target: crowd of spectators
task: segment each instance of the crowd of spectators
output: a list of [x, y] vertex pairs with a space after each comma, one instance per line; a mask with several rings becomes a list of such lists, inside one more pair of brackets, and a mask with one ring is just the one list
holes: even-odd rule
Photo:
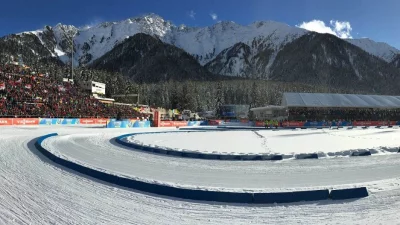
[[289, 110], [289, 120], [298, 121], [304, 121], [308, 120], [317, 121], [336, 121], [340, 120], [349, 121], [400, 121], [400, 109], [357, 109], [335, 108], [316, 108], [312, 109], [308, 108], [294, 108]]
[[91, 95], [91, 93], [86, 92], [72, 83], [68, 82], [57, 81], [47, 74], [35, 74], [28, 68], [9, 64], [7, 65], [0, 65], [0, 117], [30, 117], [53, 118], [115, 118], [117, 114], [124, 118], [135, 118], [144, 116], [130, 106], [124, 105], [105, 104], [100, 102]]

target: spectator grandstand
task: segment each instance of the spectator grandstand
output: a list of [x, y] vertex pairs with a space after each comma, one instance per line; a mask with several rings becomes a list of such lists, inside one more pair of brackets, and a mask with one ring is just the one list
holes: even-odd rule
[[51, 76], [47, 74], [36, 74], [31, 71], [29, 67], [24, 67], [17, 65], [8, 64], [6, 65], [0, 65], [0, 118], [21, 117], [62, 118], [115, 118], [117, 114], [124, 118], [144, 117], [131, 106], [110, 104], [104, 104], [80, 88], [76, 85], [69, 82], [57, 81]]
[[400, 96], [363, 95], [341, 94], [313, 93], [284, 93], [282, 105], [286, 106], [289, 111], [289, 120], [294, 121], [304, 121], [308, 120], [315, 121], [336, 121], [340, 120], [345, 121], [400, 121]]

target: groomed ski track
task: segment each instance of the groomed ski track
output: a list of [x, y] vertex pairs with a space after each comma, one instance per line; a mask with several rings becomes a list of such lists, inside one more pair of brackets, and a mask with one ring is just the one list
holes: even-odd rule
[[240, 191], [259, 190], [268, 191], [303, 190], [312, 189], [316, 187], [328, 187], [359, 183], [371, 182], [400, 177], [400, 155], [396, 154], [367, 157], [347, 157], [327, 159], [319, 159], [317, 163], [312, 160], [286, 160], [278, 162], [252, 161], [228, 161], [191, 159], [146, 153], [129, 149], [113, 143], [114, 134], [90, 133], [92, 134], [76, 134], [52, 137], [42, 142], [45, 148], [64, 158], [92, 168], [97, 168], [113, 174], [120, 175], [125, 177], [146, 179], [175, 186], [186, 187], [193, 189], [228, 190]]
[[[400, 182], [393, 173], [385, 177], [394, 179], [378, 182], [376, 178], [383, 174], [374, 174], [370, 171], [381, 167], [398, 164], [399, 158], [393, 155], [365, 158], [344, 158], [320, 160], [290, 161], [274, 164], [277, 168], [265, 168], [265, 163], [245, 169], [248, 162], [232, 162], [232, 166], [224, 162], [215, 162], [167, 157], [128, 150], [109, 142], [111, 138], [128, 132], [124, 129], [107, 130], [102, 128], [42, 127], [2, 127], [0, 138], [0, 224], [269, 224], [330, 224], [378, 224], [382, 223], [389, 224], [400, 220], [397, 210], [400, 206]], [[98, 149], [92, 157], [103, 164], [113, 164], [118, 166], [119, 162], [113, 162], [107, 158], [122, 156], [151, 164], [162, 174], [167, 170], [183, 171], [191, 167], [190, 172], [209, 170], [231, 172], [242, 168], [247, 175], [252, 170], [262, 174], [266, 172], [279, 174], [278, 170], [282, 168], [281, 176], [295, 174], [298, 169], [302, 171], [327, 171], [325, 162], [339, 160], [354, 160], [348, 163], [347, 168], [364, 168], [363, 174], [367, 174], [371, 183], [369, 189], [371, 194], [368, 198], [348, 201], [286, 204], [258, 206], [217, 204], [185, 201], [140, 193], [115, 187], [74, 173], [51, 163], [42, 156], [33, 145], [35, 138], [55, 131], [69, 141], [69, 150], [76, 147], [82, 150]], [[49, 147], [57, 147], [57, 151], [62, 151], [60, 140], [47, 143]], [[338, 162], [335, 166], [331, 166], [330, 170], [344, 167]], [[291, 187], [299, 187], [299, 182], [292, 182]], [[400, 171], [398, 167], [392, 167], [387, 170]], [[207, 186], [224, 187], [215, 183]], [[278, 189], [283, 185], [267, 188]], [[295, 167], [288, 163], [298, 163]], [[144, 177], [150, 179], [156, 177]], [[336, 180], [334, 176], [330, 180]], [[167, 182], [178, 182], [171, 180]]]

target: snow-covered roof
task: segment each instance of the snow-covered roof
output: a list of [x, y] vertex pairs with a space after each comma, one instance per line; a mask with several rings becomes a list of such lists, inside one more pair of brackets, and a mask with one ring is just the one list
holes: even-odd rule
[[367, 95], [345, 94], [314, 93], [283, 93], [282, 105], [289, 107], [319, 107], [342, 108], [400, 108], [400, 96]]

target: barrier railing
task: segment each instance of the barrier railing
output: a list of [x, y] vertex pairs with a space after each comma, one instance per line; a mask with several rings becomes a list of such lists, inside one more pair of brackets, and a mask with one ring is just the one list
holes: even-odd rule
[[[319, 127], [340, 126], [387, 126], [400, 125], [400, 121], [355, 121], [351, 122], [347, 121], [333, 122], [311, 121], [303, 122], [299, 121], [286, 121], [282, 122], [282, 127]], [[265, 126], [265, 123], [262, 121], [256, 121], [254, 126], [261, 127]]]
[[3, 125], [57, 125], [76, 125], [80, 124], [95, 125], [105, 125], [109, 119], [105, 118], [99, 118], [101, 119], [95, 118], [0, 118], [0, 126]]
[[[24, 118], [10, 118], [6, 117], [0, 118], [0, 126], [3, 125], [75, 125], [79, 124], [96, 125], [104, 125], [113, 120], [108, 118], [90, 118], [86, 117], [78, 118], [36, 118], [27, 116]], [[229, 126], [264, 127], [265, 123], [261, 121], [229, 120], [210, 120], [206, 121], [159, 121], [158, 127], [174, 127], [197, 126]], [[349, 122], [343, 121], [339, 123], [312, 122], [286, 121], [282, 123], [282, 127], [297, 127], [301, 128], [312, 127], [344, 126], [364, 126], [366, 127], [371, 126], [389, 126], [400, 125], [400, 121], [359, 121]], [[133, 119], [129, 119], [130, 123], [135, 122], [138, 124], [133, 127], [150, 127], [150, 121], [141, 121]], [[121, 125], [117, 123], [117, 127], [121, 127]], [[113, 128], [112, 124], [109, 128]]]
[[[166, 149], [155, 147], [147, 146], [140, 144], [133, 143], [123, 140], [128, 137], [143, 134], [149, 135], [153, 134], [168, 133], [174, 133], [178, 131], [168, 131], [166, 132], [157, 132], [135, 133], [122, 135], [115, 138], [116, 143], [135, 150], [140, 150], [146, 152], [158, 154], [168, 155], [177, 157], [190, 158], [209, 160], [217, 160], [240, 161], [278, 161], [283, 159], [283, 155], [275, 154], [248, 154], [244, 155], [238, 154], [219, 154], [199, 152], [194, 152], [190, 150], [184, 150], [180, 151], [171, 149]], [[190, 132], [197, 132], [195, 133], [204, 132], [208, 132], [205, 130], [200, 131], [187, 131]]]

